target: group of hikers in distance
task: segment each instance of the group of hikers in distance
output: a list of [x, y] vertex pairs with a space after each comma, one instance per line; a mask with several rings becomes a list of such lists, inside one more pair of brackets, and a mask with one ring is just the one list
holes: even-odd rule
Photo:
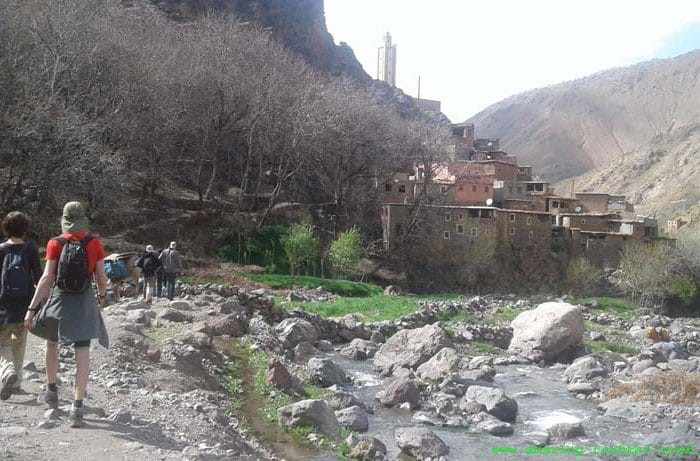
[[[11, 211], [2, 221], [2, 230], [7, 240], [0, 245], [0, 364], [0, 400], [8, 400], [12, 394], [21, 392], [22, 372], [28, 331], [46, 340], [46, 389], [38, 396], [39, 401], [53, 408], [58, 408], [59, 397], [57, 384], [59, 345], [72, 345], [75, 350], [76, 369], [74, 394], [69, 416], [70, 426], [76, 428], [83, 426], [83, 403], [89, 378], [91, 341], [95, 339], [106, 349], [110, 344], [100, 308], [105, 306], [108, 281], [105, 260], [105, 250], [99, 239], [91, 234], [85, 208], [80, 202], [69, 202], [64, 205], [61, 221], [61, 234], [49, 240], [46, 246], [46, 263], [42, 272], [38, 247], [32, 242], [26, 240], [31, 222], [23, 212]], [[141, 269], [144, 282], [144, 300], [151, 305], [153, 297], [161, 295], [157, 282], [160, 273], [165, 283], [166, 297], [171, 301], [175, 294], [176, 275], [182, 270], [182, 259], [176, 248], [176, 242], [171, 242], [168, 248], [159, 253], [150, 244], [135, 264]]]

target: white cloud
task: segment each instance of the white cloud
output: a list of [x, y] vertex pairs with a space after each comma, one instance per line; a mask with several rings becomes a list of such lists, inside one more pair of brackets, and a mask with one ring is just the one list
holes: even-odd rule
[[693, 0], [597, 0], [581, 1], [559, 0], [493, 0], [485, 1], [441, 0], [325, 0], [328, 28], [336, 40], [348, 42], [369, 74], [376, 78], [376, 55], [384, 34], [389, 31], [398, 45], [397, 86], [415, 97], [418, 75], [421, 74], [421, 97], [442, 100], [444, 112], [455, 121], [463, 120], [489, 105], [514, 93], [580, 77], [610, 67], [628, 65], [652, 56], [663, 44], [665, 39], [692, 23], [700, 21], [700, 2]]

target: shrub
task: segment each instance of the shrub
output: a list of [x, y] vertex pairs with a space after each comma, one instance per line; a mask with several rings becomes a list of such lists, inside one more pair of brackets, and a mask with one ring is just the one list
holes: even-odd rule
[[566, 278], [567, 288], [575, 295], [580, 295], [587, 294], [595, 290], [603, 278], [603, 272], [595, 267], [585, 257], [581, 257], [571, 260], [567, 267]]
[[291, 274], [294, 275], [299, 274], [302, 269], [308, 274], [310, 269], [313, 269], [320, 254], [320, 243], [318, 239], [314, 234], [312, 227], [308, 225], [296, 224], [290, 228], [289, 232], [282, 238], [281, 243], [288, 260]]
[[340, 277], [346, 277], [349, 273], [357, 264], [361, 256], [360, 237], [360, 233], [355, 227], [342, 233], [331, 243], [329, 253], [329, 263], [334, 274]]
[[688, 276], [683, 274], [675, 277], [671, 280], [668, 290], [670, 295], [678, 299], [686, 305], [690, 305], [695, 301], [697, 294], [697, 287], [694, 281]]

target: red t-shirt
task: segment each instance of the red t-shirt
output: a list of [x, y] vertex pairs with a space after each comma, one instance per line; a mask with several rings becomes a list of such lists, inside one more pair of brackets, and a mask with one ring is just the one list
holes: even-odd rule
[[[95, 271], [97, 261], [105, 258], [105, 252], [103, 247], [98, 238], [93, 238], [86, 246], [88, 256], [89, 270], [92, 275]], [[60, 242], [52, 239], [47, 243], [46, 256], [46, 261], [54, 260], [59, 261], [63, 246]], [[86, 231], [74, 234], [66, 233], [61, 234], [60, 237], [73, 241], [79, 241], [85, 238], [88, 234]]]

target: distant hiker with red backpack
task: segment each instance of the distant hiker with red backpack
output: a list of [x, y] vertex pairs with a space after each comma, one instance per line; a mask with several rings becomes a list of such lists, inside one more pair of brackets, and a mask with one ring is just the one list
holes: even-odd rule
[[146, 304], [150, 305], [155, 291], [156, 274], [161, 265], [158, 254], [152, 245], [147, 245], [144, 253], [136, 262], [136, 266], [141, 269], [144, 282], [144, 295]]
[[2, 229], [8, 240], [0, 245], [0, 400], [7, 400], [11, 394], [19, 390], [22, 380], [22, 370], [26, 346], [26, 331], [22, 323], [42, 272], [38, 251], [34, 243], [24, 240], [29, 229], [30, 221], [23, 213], [15, 211], [8, 214], [2, 221]]
[[[71, 427], [81, 427], [83, 423], [83, 402], [89, 378], [89, 347], [92, 339], [98, 339], [101, 346], [108, 347], [107, 333], [98, 305], [104, 306], [107, 280], [104, 268], [105, 253], [101, 242], [88, 233], [89, 226], [84, 207], [80, 202], [68, 202], [64, 207], [61, 225], [63, 234], [50, 240], [47, 245], [46, 266], [25, 318], [25, 325], [36, 335], [46, 339], [46, 363], [47, 389], [41, 400], [52, 408], [57, 408], [59, 403], [57, 381], [59, 344], [73, 344], [75, 351], [76, 370], [74, 398], [70, 413]], [[92, 283], [94, 278], [97, 283], [98, 293], [96, 298]], [[47, 302], [39, 309], [42, 301], [48, 298]]]
[[172, 301], [174, 297], [177, 273], [182, 271], [182, 262], [180, 254], [176, 249], [177, 245], [175, 241], [171, 241], [168, 249], [163, 250], [160, 256], [160, 260], [163, 267], [166, 292], [166, 297]]

